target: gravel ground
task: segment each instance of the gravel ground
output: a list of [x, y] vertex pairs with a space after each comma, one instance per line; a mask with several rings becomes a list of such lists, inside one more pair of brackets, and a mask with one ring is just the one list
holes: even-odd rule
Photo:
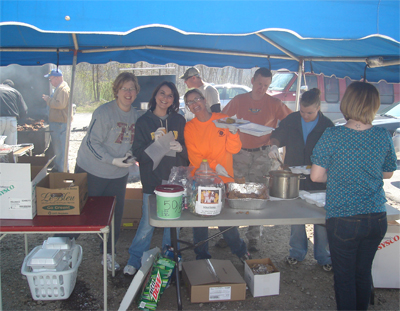
[[[270, 258], [281, 272], [280, 289], [280, 295], [272, 296], [253, 298], [248, 289], [246, 293], [246, 301], [191, 304], [186, 290], [182, 290], [183, 310], [322, 310], [335, 310], [336, 306], [334, 297], [333, 282], [333, 273], [324, 271], [313, 258], [312, 226], [307, 225], [307, 232], [310, 240], [308, 253], [304, 261], [294, 266], [289, 266], [284, 260], [289, 251], [289, 244], [290, 226], [265, 226], [263, 235], [260, 240], [261, 250], [253, 254], [253, 258]], [[24, 240], [22, 235], [9, 235], [0, 241], [0, 256], [2, 299], [3, 310], [103, 310], [103, 284], [101, 258], [98, 247], [100, 240], [95, 234], [82, 234], [77, 242], [83, 247], [83, 260], [79, 268], [76, 286], [69, 299], [54, 301], [36, 301], [32, 298], [27, 280], [20, 273], [21, 267], [24, 257]], [[113, 279], [109, 273], [108, 284], [108, 310], [117, 310], [133, 277], [125, 277], [120, 270]], [[375, 289], [374, 305], [370, 306], [369, 310], [400, 310], [400, 289]], [[117, 245], [117, 260], [123, 268], [128, 259], [128, 250], [136, 230], [122, 230], [120, 239]], [[232, 255], [228, 248], [221, 249], [214, 246], [214, 241], [210, 241], [210, 252], [214, 259], [230, 259], [242, 276], [244, 272], [243, 265], [236, 256]], [[175, 286], [170, 286], [164, 293], [156, 310], [177, 310]], [[70, 151], [70, 170], [73, 171], [77, 151], [85, 132], [81, 131], [71, 132]], [[41, 244], [49, 235], [36, 234], [28, 236], [29, 250]], [[162, 234], [162, 229], [156, 228], [152, 242], [152, 247], [161, 246]], [[184, 240], [192, 240], [192, 234], [190, 228], [184, 228], [179, 236]], [[195, 260], [194, 252], [189, 250], [182, 253], [183, 261]], [[400, 203], [389, 199], [389, 204], [400, 210]], [[141, 183], [130, 183], [129, 187], [138, 187]], [[216, 233], [218, 229], [212, 228], [209, 235]], [[246, 227], [239, 230], [243, 238]], [[137, 310], [136, 304], [132, 303], [131, 310]]]

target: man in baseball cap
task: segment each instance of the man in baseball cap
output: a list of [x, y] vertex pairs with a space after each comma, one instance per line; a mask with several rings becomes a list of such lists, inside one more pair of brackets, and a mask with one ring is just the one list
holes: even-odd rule
[[185, 83], [189, 89], [194, 88], [199, 89], [205, 98], [206, 100], [206, 107], [209, 112], [221, 112], [219, 94], [216, 88], [211, 85], [211, 84], [204, 82], [200, 76], [200, 73], [198, 69], [194, 67], [190, 67], [192, 68], [187, 69], [185, 73], [179, 78], [184, 79]]
[[[63, 172], [68, 171], [68, 159], [65, 159], [65, 148], [67, 133], [68, 111], [70, 89], [68, 85], [63, 79], [62, 73], [60, 69], [54, 69], [49, 73], [43, 77], [48, 78], [51, 84], [55, 89], [51, 95], [45, 95], [44, 93], [42, 97], [49, 107], [49, 121], [50, 133], [52, 144], [56, 157], [53, 163], [54, 163], [53, 172]], [[63, 169], [66, 163], [66, 170]]]

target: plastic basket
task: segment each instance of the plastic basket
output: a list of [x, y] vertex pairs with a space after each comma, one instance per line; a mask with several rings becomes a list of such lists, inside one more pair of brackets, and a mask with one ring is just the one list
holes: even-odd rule
[[81, 245], [75, 244], [74, 248], [69, 252], [68, 257], [69, 269], [62, 271], [52, 271], [32, 272], [32, 269], [27, 264], [31, 258], [42, 246], [35, 247], [24, 260], [21, 270], [21, 273], [26, 276], [29, 284], [32, 297], [35, 300], [61, 300], [69, 298], [76, 284], [77, 272], [82, 260], [83, 251]]

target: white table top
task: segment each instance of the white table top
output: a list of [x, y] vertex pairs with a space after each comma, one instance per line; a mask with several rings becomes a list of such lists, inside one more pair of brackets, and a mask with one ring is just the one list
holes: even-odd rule
[[[220, 215], [212, 217], [201, 217], [193, 214], [186, 210], [182, 212], [181, 218], [172, 220], [157, 218], [156, 201], [156, 196], [152, 194], [149, 198], [149, 224], [155, 227], [189, 227], [222, 226], [236, 226], [259, 225], [284, 225], [307, 224], [325, 224], [325, 209], [309, 203], [302, 199], [274, 201], [268, 201], [266, 208], [261, 210], [248, 210], [232, 209], [226, 205]], [[400, 219], [400, 211], [387, 204], [386, 203], [387, 215], [388, 220], [395, 220]]]

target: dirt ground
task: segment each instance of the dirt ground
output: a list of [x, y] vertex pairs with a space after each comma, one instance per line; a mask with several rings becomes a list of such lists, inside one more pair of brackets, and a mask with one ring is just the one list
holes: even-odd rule
[[[309, 238], [309, 251], [304, 261], [294, 266], [290, 266], [284, 261], [289, 252], [289, 244], [290, 226], [265, 226], [260, 242], [260, 251], [252, 254], [254, 258], [270, 258], [280, 271], [280, 295], [272, 296], [253, 298], [249, 290], [246, 291], [246, 300], [235, 302], [198, 303], [194, 304], [190, 303], [186, 289], [182, 288], [183, 310], [336, 310], [333, 285], [333, 272], [325, 272], [316, 262], [313, 257], [312, 226], [306, 225]], [[27, 280], [20, 273], [24, 255], [24, 240], [22, 235], [7, 235], [0, 243], [0, 256], [2, 299], [3, 310], [55, 310], [59, 311], [74, 310], [103, 310], [103, 270], [100, 263], [101, 257], [99, 250], [100, 238], [94, 234], [82, 234], [77, 242], [83, 247], [83, 260], [79, 268], [76, 285], [74, 290], [69, 299], [54, 301], [36, 301], [32, 298]], [[113, 279], [109, 272], [108, 285], [108, 310], [117, 310], [133, 277], [126, 277], [120, 270]], [[369, 310], [400, 310], [400, 289], [375, 289], [374, 305], [370, 306]], [[136, 230], [122, 230], [116, 249], [117, 253], [116, 261], [124, 267], [128, 259], [128, 249]], [[221, 249], [214, 246], [217, 239], [210, 242], [210, 252], [214, 259], [230, 259], [234, 265], [243, 277], [244, 271], [243, 265], [236, 256], [231, 254], [229, 248]], [[175, 286], [170, 286], [164, 293], [159, 303], [157, 310], [177, 310], [176, 291]], [[85, 132], [71, 132], [70, 155], [70, 170], [73, 171], [77, 151]], [[29, 251], [41, 244], [49, 235], [36, 234], [28, 235]], [[151, 247], [161, 246], [162, 235], [163, 229], [156, 228]], [[181, 229], [180, 239], [192, 241], [192, 233], [190, 228]], [[182, 253], [183, 261], [195, 260], [194, 251], [188, 250]], [[390, 200], [388, 203], [400, 210], [400, 203]], [[131, 304], [130, 310], [138, 310], [135, 302]], [[244, 238], [246, 228], [241, 228], [240, 233]], [[216, 233], [218, 229], [212, 228], [209, 235]], [[138, 183], [129, 185], [135, 187]]]

